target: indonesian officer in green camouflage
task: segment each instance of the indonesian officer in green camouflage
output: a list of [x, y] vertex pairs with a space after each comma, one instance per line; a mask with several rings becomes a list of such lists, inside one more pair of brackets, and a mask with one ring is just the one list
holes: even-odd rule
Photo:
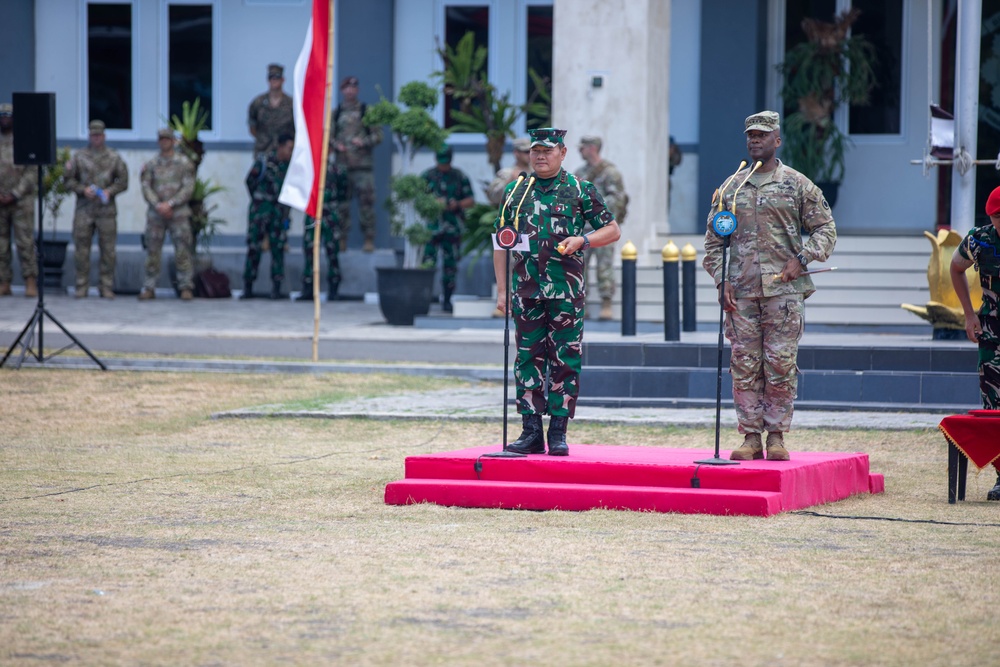
[[293, 136], [284, 134], [279, 137], [276, 149], [256, 159], [245, 180], [251, 199], [249, 208], [247, 240], [248, 250], [243, 277], [244, 283], [243, 299], [254, 298], [253, 287], [265, 241], [269, 247], [271, 259], [272, 299], [281, 298], [281, 285], [284, 275], [284, 255], [287, 239], [290, 214], [290, 207], [277, 201], [288, 167], [294, 144]]
[[[339, 206], [345, 195], [347, 187], [347, 172], [337, 164], [334, 155], [329, 153], [324, 186], [324, 193], [320, 231], [320, 240], [327, 257], [327, 301], [336, 300], [341, 279], [339, 257], [341, 231], [339, 223]], [[307, 215], [304, 219], [303, 250], [304, 256], [303, 287], [298, 300], [308, 301], [314, 299], [313, 262], [316, 218]]]
[[436, 166], [423, 172], [421, 176], [427, 184], [428, 191], [436, 197], [444, 209], [439, 219], [429, 222], [428, 227], [433, 236], [424, 249], [424, 260], [436, 264], [439, 247], [442, 258], [442, 282], [443, 292], [442, 305], [444, 312], [452, 312], [451, 298], [457, 281], [458, 264], [461, 258], [461, 237], [466, 224], [464, 211], [474, 205], [474, 196], [469, 179], [462, 171], [452, 166], [453, 152], [450, 146], [444, 145], [436, 153]]
[[[982, 405], [986, 410], [1000, 410], [1000, 309], [998, 305], [1000, 290], [1000, 186], [991, 192], [985, 208], [991, 224], [972, 229], [955, 252], [951, 264], [950, 271], [952, 282], [964, 312], [967, 337], [979, 345], [978, 367]], [[977, 268], [982, 288], [982, 304], [977, 314], [972, 306], [966, 270], [975, 264]], [[997, 483], [987, 496], [987, 500], [1000, 500], [1000, 464], [994, 462], [998, 475]]]
[[[494, 251], [494, 266], [498, 289], [497, 310], [514, 314], [517, 350], [514, 367], [518, 411], [522, 414], [523, 431], [507, 449], [528, 454], [545, 452], [546, 439], [542, 432], [542, 414], [551, 415], [547, 437], [549, 455], [567, 456], [566, 431], [568, 419], [574, 417], [581, 369], [585, 293], [584, 278], [584, 251], [591, 247], [602, 247], [617, 242], [621, 231], [598, 191], [591, 183], [580, 180], [561, 167], [566, 156], [565, 129], [543, 128], [530, 131], [530, 163], [534, 173], [530, 180], [509, 184], [496, 226], [512, 225], [528, 239], [529, 251], [511, 251], [512, 275], [508, 281], [506, 271], [507, 250]], [[588, 224], [594, 231], [584, 232]]]
[[[810, 261], [825, 261], [834, 250], [837, 234], [832, 212], [820, 189], [802, 174], [783, 164], [775, 155], [781, 144], [779, 115], [771, 110], [749, 116], [745, 122], [746, 143], [752, 164], [761, 163], [754, 173], [750, 166], [739, 173], [718, 192], [723, 208], [734, 212], [739, 225], [731, 237], [725, 288], [718, 296], [727, 314], [724, 331], [732, 346], [731, 367], [734, 400], [740, 432], [745, 434], [744, 444], [730, 456], [737, 460], [764, 458], [761, 434], [767, 432], [767, 459], [788, 460], [783, 436], [790, 428], [797, 389], [797, 352], [804, 325], [803, 301], [816, 290], [809, 275], [802, 275]], [[706, 254], [703, 265], [720, 287], [723, 241], [711, 228], [711, 219], [718, 208], [714, 200], [705, 239]], [[808, 238], [803, 244], [801, 230], [808, 232]]]
[[11, 238], [16, 245], [27, 297], [36, 297], [38, 269], [33, 229], [34, 196], [37, 192], [37, 168], [14, 164], [13, 149], [13, 109], [11, 103], [0, 104], [0, 297], [10, 295], [13, 275], [12, 264]]
[[105, 123], [99, 120], [92, 120], [89, 125], [89, 145], [77, 151], [66, 167], [66, 187], [76, 193], [76, 208], [73, 225], [73, 239], [75, 247], [76, 287], [76, 298], [86, 298], [89, 284], [91, 246], [94, 234], [97, 235], [100, 254], [99, 273], [99, 293], [102, 298], [114, 298], [114, 276], [116, 261], [117, 221], [116, 196], [127, 189], [129, 180], [127, 168], [119, 154], [106, 146]]
[[[591, 182], [602, 196], [619, 226], [624, 222], [628, 199], [622, 175], [618, 167], [601, 156], [602, 141], [600, 137], [589, 135], [581, 137], [579, 151], [586, 163], [575, 173], [580, 179]], [[588, 253], [587, 262], [589, 268], [591, 256], [596, 264], [598, 289], [601, 300], [600, 320], [612, 320], [612, 302], [615, 292], [614, 245], [591, 249]]]
[[194, 279], [194, 240], [190, 222], [191, 210], [189, 204], [195, 185], [195, 171], [193, 163], [175, 150], [175, 138], [172, 130], [165, 128], [158, 131], [159, 154], [142, 167], [141, 178], [143, 196], [149, 206], [144, 237], [147, 254], [145, 265], [145, 279], [139, 300], [153, 299], [161, 268], [162, 249], [167, 231], [169, 231], [174, 245], [178, 289], [182, 300], [193, 299]]

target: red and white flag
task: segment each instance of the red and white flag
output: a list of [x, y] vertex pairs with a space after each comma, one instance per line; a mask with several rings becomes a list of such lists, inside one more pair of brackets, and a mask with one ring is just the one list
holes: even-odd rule
[[322, 194], [322, 181], [325, 173], [324, 150], [327, 141], [324, 124], [329, 112], [327, 107], [332, 73], [331, 63], [333, 43], [330, 37], [333, 17], [333, 0], [312, 0], [312, 13], [303, 48], [296, 62], [293, 84], [295, 143], [291, 161], [279, 197], [279, 201], [316, 218], [321, 218]]

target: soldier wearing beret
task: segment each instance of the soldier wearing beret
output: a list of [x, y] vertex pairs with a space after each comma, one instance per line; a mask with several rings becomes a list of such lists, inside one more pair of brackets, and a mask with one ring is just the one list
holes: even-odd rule
[[11, 239], [16, 245], [25, 287], [25, 297], [36, 297], [38, 269], [33, 230], [34, 196], [37, 192], [37, 168], [14, 164], [13, 151], [13, 109], [11, 103], [0, 104], [0, 297], [11, 295], [12, 265]]
[[195, 167], [188, 158], [175, 151], [175, 138], [172, 130], [166, 128], [158, 131], [159, 154], [142, 167], [141, 178], [143, 196], [149, 206], [144, 238], [147, 252], [145, 267], [145, 281], [138, 299], [147, 300], [155, 298], [155, 287], [160, 274], [162, 249], [166, 233], [169, 229], [174, 246], [178, 286], [181, 300], [191, 300], [194, 294], [193, 269], [194, 240], [190, 222], [191, 210], [189, 204], [195, 185]]
[[339, 206], [339, 216], [341, 227], [341, 250], [345, 250], [351, 225], [351, 201], [357, 196], [361, 231], [364, 237], [363, 252], [373, 252], [375, 248], [376, 221], [374, 208], [375, 196], [373, 169], [374, 162], [373, 149], [384, 139], [381, 127], [364, 125], [363, 118], [368, 106], [359, 100], [359, 79], [354, 76], [347, 76], [340, 83], [342, 101], [332, 113], [329, 149], [335, 154], [337, 163], [347, 173], [348, 189]]
[[128, 173], [126, 165], [118, 153], [106, 146], [105, 123], [99, 120], [92, 120], [89, 125], [89, 145], [76, 152], [66, 167], [66, 187], [76, 193], [76, 207], [73, 225], [73, 237], [75, 248], [76, 298], [86, 298], [89, 286], [91, 243], [96, 232], [100, 252], [99, 275], [99, 293], [102, 298], [114, 299], [114, 274], [116, 265], [117, 213], [115, 197], [128, 188]]
[[[781, 144], [779, 113], [764, 110], [745, 119], [745, 137], [752, 165], [734, 176], [729, 187], [719, 190], [724, 209], [734, 211], [739, 224], [732, 236], [724, 291], [720, 291], [719, 300], [726, 312], [725, 333], [731, 344], [731, 374], [739, 431], [745, 435], [742, 446], [730, 454], [733, 460], [764, 459], [761, 435], [766, 432], [767, 460], [789, 460], [783, 436], [790, 428], [797, 387], [797, 350], [803, 330], [803, 301], [816, 290], [809, 275], [802, 275], [810, 261], [825, 261], [834, 249], [837, 234], [831, 210], [820, 189], [805, 176], [782, 163], [775, 155]], [[703, 266], [714, 278], [717, 288], [721, 285], [723, 240], [712, 229], [710, 212]], [[802, 228], [809, 234], [807, 242], [802, 243]], [[752, 166], [759, 161], [761, 165], [751, 176]]]
[[453, 150], [449, 145], [443, 145], [436, 153], [436, 166], [423, 172], [422, 177], [427, 184], [428, 191], [436, 197], [444, 209], [439, 219], [431, 222], [428, 226], [433, 238], [424, 247], [424, 258], [436, 264], [439, 247], [442, 257], [442, 285], [443, 289], [442, 306], [443, 311], [448, 313], [452, 312], [451, 298], [456, 284], [458, 264], [460, 260], [461, 239], [465, 226], [465, 210], [473, 206], [474, 197], [470, 181], [462, 171], [452, 166]]
[[[496, 225], [512, 224], [529, 239], [529, 251], [512, 251], [512, 278], [508, 285], [505, 272], [506, 250], [494, 251], [494, 266], [498, 289], [497, 308], [503, 314], [510, 308], [515, 322], [517, 351], [514, 366], [518, 412], [522, 415], [523, 430], [517, 440], [507, 446], [510, 451], [528, 454], [544, 454], [547, 442], [549, 455], [566, 456], [569, 452], [566, 440], [567, 421], [574, 416], [579, 389], [585, 297], [585, 249], [613, 244], [621, 236], [618, 225], [596, 187], [561, 168], [567, 152], [564, 140], [566, 130], [542, 128], [530, 131], [530, 163], [536, 179], [510, 184], [503, 200], [510, 203], [503, 208]], [[547, 439], [543, 433], [542, 417], [545, 413], [550, 415]], [[595, 231], [584, 232], [587, 224]]]
[[282, 134], [294, 135], [293, 101], [291, 97], [283, 92], [282, 86], [285, 80], [283, 76], [283, 66], [276, 64], [268, 64], [267, 75], [269, 90], [255, 97], [249, 105], [248, 114], [249, 131], [254, 138], [254, 153], [256, 158], [275, 148], [278, 136]]
[[[623, 224], [627, 208], [628, 196], [624, 187], [623, 177], [617, 166], [601, 156], [602, 140], [599, 136], [588, 135], [581, 138], [579, 150], [585, 163], [577, 172], [578, 178], [593, 183], [603, 197], [618, 224]], [[614, 244], [594, 249], [587, 253], [587, 263], [589, 268], [591, 256], [595, 258], [599, 294], [601, 298], [601, 306], [599, 320], [612, 320], [612, 302], [615, 291]]]
[[[983, 408], [989, 410], [1000, 410], [1000, 302], [1000, 206], [1000, 186], [992, 191], [988, 198], [985, 209], [991, 224], [972, 229], [955, 252], [950, 267], [951, 280], [964, 312], [966, 333], [969, 339], [978, 344], [980, 389]], [[982, 289], [982, 305], [977, 313], [972, 307], [966, 271], [972, 265], [977, 266]], [[998, 472], [997, 484], [988, 492], [987, 500], [994, 501], [1000, 500], [1000, 463], [993, 462]]]

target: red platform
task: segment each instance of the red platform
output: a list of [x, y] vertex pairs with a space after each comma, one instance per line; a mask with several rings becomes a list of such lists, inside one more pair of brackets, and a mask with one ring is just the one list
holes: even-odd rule
[[[861, 493], [883, 493], [884, 476], [869, 472], [868, 455], [860, 453], [849, 454], [793, 452], [791, 462], [751, 461], [729, 466], [699, 465], [694, 461], [711, 458], [715, 452], [707, 450], [573, 444], [570, 457], [529, 456], [525, 458], [479, 458], [484, 454], [500, 450], [499, 446], [474, 448], [405, 458], [405, 479], [387, 484], [384, 502], [393, 505], [424, 503], [464, 507], [539, 510], [586, 510], [600, 508], [622, 510], [764, 516], [839, 500]], [[478, 477], [474, 466], [477, 460], [483, 465]], [[691, 487], [696, 474], [700, 487]]]

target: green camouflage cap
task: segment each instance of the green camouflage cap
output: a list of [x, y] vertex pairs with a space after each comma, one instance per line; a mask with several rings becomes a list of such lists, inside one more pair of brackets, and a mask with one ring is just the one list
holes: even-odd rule
[[447, 164], [452, 161], [453, 153], [452, 147], [444, 143], [436, 152], [436, 160], [438, 164]]
[[284, 67], [280, 64], [272, 63], [267, 66], [268, 78], [283, 78]]
[[745, 133], [754, 130], [766, 132], [772, 132], [778, 130], [780, 126], [780, 117], [778, 113], [773, 111], [761, 111], [746, 118], [745, 123]]
[[528, 131], [531, 142], [530, 147], [538, 146], [553, 147], [564, 146], [564, 138], [567, 131], [554, 128], [540, 128]]
[[13, 115], [13, 109], [12, 104], [8, 103], [2, 103], [0, 106], [0, 115]]

